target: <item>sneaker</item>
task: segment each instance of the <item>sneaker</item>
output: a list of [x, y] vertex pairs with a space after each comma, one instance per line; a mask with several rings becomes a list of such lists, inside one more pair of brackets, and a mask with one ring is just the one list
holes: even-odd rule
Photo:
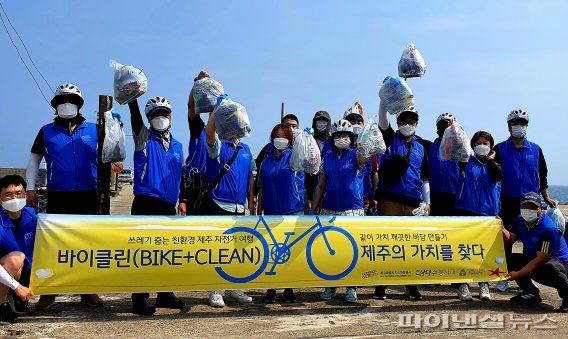
[[266, 295], [264, 301], [265, 303], [269, 303], [270, 304], [275, 303], [276, 299], [276, 290], [274, 289], [268, 289], [266, 293]]
[[140, 299], [133, 300], [133, 313], [140, 315], [146, 316], [150, 316], [154, 314], [156, 309], [155, 306], [151, 305], [148, 298], [138, 298]]
[[18, 321], [18, 316], [12, 309], [12, 307], [8, 301], [6, 301], [1, 304], [0, 305], [0, 322], [10, 323], [14, 323]]
[[473, 301], [472, 295], [471, 295], [468, 284], [461, 284], [458, 291], [458, 296], [459, 300], [464, 301]]
[[376, 286], [372, 297], [375, 299], [380, 300], [386, 300], [386, 288], [383, 286]]
[[350, 302], [352, 303], [357, 302], [357, 293], [355, 288], [347, 288], [345, 299], [345, 302]]
[[290, 288], [286, 288], [284, 291], [284, 297], [285, 301], [289, 303], [293, 303], [297, 301], [293, 291], [294, 290]]
[[185, 302], [179, 298], [176, 297], [173, 292], [159, 292], [156, 299], [155, 306], [157, 308], [181, 309], [185, 308]]
[[508, 290], [509, 281], [507, 280], [502, 280], [498, 282], [497, 283], [494, 288], [496, 290], [502, 292], [504, 292]]
[[96, 294], [82, 294], [81, 297], [81, 304], [82, 304], [93, 307], [102, 307], [104, 303], [102, 299]]
[[28, 305], [28, 301], [22, 301], [18, 295], [13, 291], [15, 290], [10, 290], [8, 294], [8, 300], [14, 312], [19, 315], [27, 315], [31, 313], [31, 310]]
[[412, 300], [422, 300], [422, 296], [420, 292], [419, 291], [417, 286], [410, 286], [406, 288], [406, 293], [405, 291], [406, 296], [410, 298]]
[[320, 294], [320, 299], [325, 300], [330, 300], [336, 296], [336, 288], [332, 287], [329, 287], [325, 288], [324, 292]]
[[479, 299], [482, 300], [491, 300], [491, 297], [488, 283], [481, 283], [479, 287]]
[[55, 295], [41, 295], [39, 300], [38, 301], [35, 305], [35, 309], [38, 310], [44, 310], [49, 308], [54, 304], [55, 300]]
[[225, 306], [224, 299], [223, 301], [223, 296], [221, 295], [221, 291], [215, 290], [217, 291], [214, 291], [210, 292], [209, 301], [210, 306], [218, 308], [221, 308]]
[[568, 313], [568, 298], [563, 298], [562, 304], [561, 305], [559, 309], [559, 312], [564, 313]]
[[225, 291], [225, 298], [242, 303], [248, 303], [252, 302], [252, 298], [240, 290], [229, 290]]
[[515, 296], [510, 299], [511, 302], [523, 304], [538, 304], [542, 302], [542, 298], [540, 296], [538, 291], [533, 292], [527, 291], [522, 291], [522, 292]]

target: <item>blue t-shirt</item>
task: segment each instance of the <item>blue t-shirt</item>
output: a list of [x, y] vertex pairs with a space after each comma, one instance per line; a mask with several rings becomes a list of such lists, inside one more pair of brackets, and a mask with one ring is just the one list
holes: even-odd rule
[[559, 227], [543, 212], [540, 219], [533, 228], [529, 229], [524, 220], [520, 216], [516, 219], [510, 232], [517, 235], [523, 244], [523, 253], [530, 261], [536, 257], [537, 252], [547, 253], [556, 258], [565, 264], [568, 264], [568, 247]]

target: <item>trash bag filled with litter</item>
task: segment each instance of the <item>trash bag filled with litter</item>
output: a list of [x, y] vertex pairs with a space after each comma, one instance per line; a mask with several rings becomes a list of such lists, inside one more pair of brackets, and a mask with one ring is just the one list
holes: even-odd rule
[[398, 77], [387, 76], [380, 87], [379, 96], [385, 105], [385, 107], [389, 113], [394, 115], [406, 108], [410, 106], [414, 106], [414, 96], [406, 81]]
[[203, 78], [194, 82], [193, 89], [193, 97], [195, 105], [195, 113], [205, 113], [212, 112], [216, 106], [217, 100], [220, 95], [224, 94], [224, 89], [222, 85], [218, 82], [210, 78]]
[[228, 98], [221, 98], [218, 99], [221, 101], [217, 108], [214, 109], [215, 114], [214, 116], [217, 133], [220, 139], [229, 140], [240, 139], [250, 135], [251, 129], [248, 115], [244, 106]]
[[403, 52], [398, 65], [398, 70], [399, 76], [404, 78], [421, 77], [425, 75], [426, 69], [426, 65], [424, 60], [420, 52], [416, 48], [413, 43], [410, 43]]
[[319, 171], [321, 164], [321, 154], [317, 143], [313, 136], [308, 131], [304, 130], [295, 138], [293, 148], [292, 155], [290, 161], [290, 167], [295, 171], [300, 171], [311, 174], [315, 174]]
[[148, 83], [146, 75], [140, 70], [132, 66], [126, 66], [110, 59], [109, 66], [115, 70], [114, 77], [114, 98], [120, 105], [124, 105], [141, 96], [147, 91]]
[[442, 160], [454, 160], [462, 162], [468, 162], [470, 154], [472, 154], [471, 150], [470, 141], [465, 131], [459, 122], [455, 121], [450, 126], [445, 129], [440, 146], [440, 156]]

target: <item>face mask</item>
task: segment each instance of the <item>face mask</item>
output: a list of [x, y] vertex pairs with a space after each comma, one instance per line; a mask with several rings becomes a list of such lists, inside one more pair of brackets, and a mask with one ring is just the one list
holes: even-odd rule
[[154, 118], [150, 121], [152, 128], [158, 131], [165, 131], [170, 125], [170, 121], [168, 118], [161, 116], [159, 116]]
[[412, 135], [415, 133], [416, 127], [411, 125], [406, 124], [408, 125], [399, 126], [399, 132], [400, 130], [401, 134], [407, 137]]
[[532, 222], [538, 219], [538, 215], [536, 210], [526, 209], [521, 209], [520, 212], [523, 219], [528, 222]]
[[324, 132], [326, 130], [327, 126], [327, 121], [323, 121], [319, 120], [317, 121], [316, 122], [316, 128], [318, 132]]
[[527, 126], [519, 125], [513, 125], [511, 135], [516, 138], [518, 138], [520, 139], [525, 137], [526, 136]]
[[350, 138], [348, 137], [342, 137], [344, 138], [340, 138], [334, 139], [334, 143], [337, 148], [341, 150], [343, 150], [347, 149], [350, 145]]
[[293, 138], [296, 139], [296, 138], [302, 131], [301, 129], [295, 128], [293, 130], [292, 128], [293, 134]]
[[2, 202], [2, 206], [6, 211], [13, 212], [17, 212], [21, 210], [25, 207], [26, 203], [26, 199], [24, 198], [15, 198], [17, 199], [13, 199], [6, 201]]
[[356, 125], [354, 125], [353, 128], [353, 132], [355, 136], [357, 136], [361, 133], [362, 129], [362, 126]]
[[286, 138], [274, 138], [273, 143], [274, 147], [279, 150], [283, 150], [287, 148], [289, 145], [289, 140]]
[[474, 153], [480, 157], [485, 157], [489, 154], [490, 150], [490, 147], [486, 145], [481, 144], [474, 147]]
[[64, 119], [70, 119], [74, 117], [78, 114], [78, 106], [74, 104], [70, 103], [65, 103], [57, 106], [57, 112], [58, 116]]

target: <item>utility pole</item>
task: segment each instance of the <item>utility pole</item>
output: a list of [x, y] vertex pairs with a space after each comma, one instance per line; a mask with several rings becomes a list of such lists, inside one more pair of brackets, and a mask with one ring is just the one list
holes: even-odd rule
[[280, 120], [281, 122], [285, 114], [285, 105], [283, 101], [281, 104], [281, 115]]
[[99, 108], [97, 116], [97, 131], [98, 143], [97, 166], [97, 215], [110, 215], [110, 174], [111, 176], [110, 162], [106, 163], [102, 163], [102, 153], [105, 136], [105, 118], [104, 113], [112, 109], [113, 96], [99, 95]]

